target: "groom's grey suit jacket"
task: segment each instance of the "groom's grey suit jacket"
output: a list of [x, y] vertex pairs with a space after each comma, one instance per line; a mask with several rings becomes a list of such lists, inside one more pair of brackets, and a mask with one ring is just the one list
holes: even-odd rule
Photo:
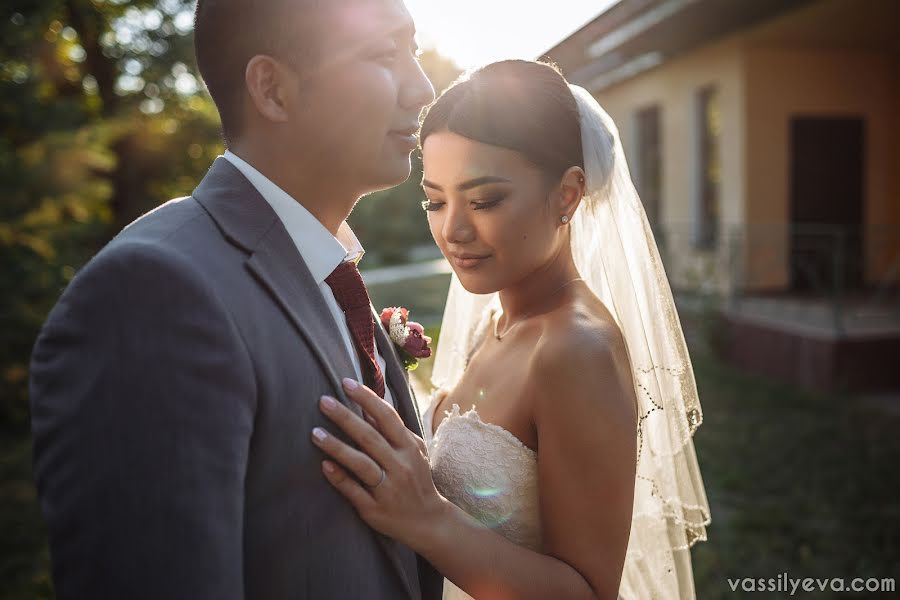
[[[318, 410], [319, 397], [327, 393], [350, 405], [340, 386], [341, 377], [354, 377], [353, 366], [326, 303], [284, 226], [253, 186], [226, 159], [218, 158], [191, 197], [171, 201], [127, 227], [74, 278], [45, 323], [34, 350], [31, 369], [31, 400], [35, 474], [42, 510], [48, 525], [56, 591], [61, 599], [358, 599], [439, 599], [443, 580], [428, 562], [404, 546], [370, 529], [321, 474], [322, 453], [310, 442], [310, 432], [317, 424], [345, 438]], [[421, 436], [419, 414], [392, 344], [378, 325], [376, 339], [387, 365], [386, 378], [406, 426]]]

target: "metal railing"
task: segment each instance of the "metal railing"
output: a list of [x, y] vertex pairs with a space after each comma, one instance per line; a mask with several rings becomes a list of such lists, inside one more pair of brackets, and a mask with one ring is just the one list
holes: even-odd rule
[[842, 336], [851, 331], [878, 331], [880, 327], [900, 330], [900, 225], [855, 227], [831, 225], [756, 224], [725, 227], [713, 248], [697, 247], [690, 223], [670, 223], [654, 229], [661, 255], [674, 291], [683, 297], [699, 297], [718, 300], [720, 308], [732, 312], [753, 313], [798, 324], [830, 329], [832, 334]]

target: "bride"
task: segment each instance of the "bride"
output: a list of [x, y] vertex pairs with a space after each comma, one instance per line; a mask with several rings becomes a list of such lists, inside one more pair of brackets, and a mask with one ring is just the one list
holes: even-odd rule
[[691, 364], [658, 251], [630, 177], [614, 123], [586, 90], [570, 85], [550, 64], [507, 60], [480, 69], [447, 89], [428, 110], [421, 129], [427, 216], [432, 235], [454, 270], [435, 366], [436, 391], [422, 417], [424, 440], [407, 430], [391, 406], [357, 383], [345, 380], [348, 393], [369, 415], [368, 423], [340, 405], [323, 400], [322, 409], [358, 446], [353, 448], [332, 435], [313, 439], [331, 459], [323, 462], [323, 473], [374, 529], [411, 547], [445, 576], [444, 598], [694, 598], [689, 547], [706, 536], [709, 510], [691, 438], [702, 419]]

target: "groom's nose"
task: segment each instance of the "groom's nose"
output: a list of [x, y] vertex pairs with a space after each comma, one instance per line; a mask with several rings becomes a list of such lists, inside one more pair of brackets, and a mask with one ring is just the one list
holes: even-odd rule
[[407, 75], [401, 88], [399, 100], [402, 108], [419, 111], [434, 100], [435, 96], [435, 92], [431, 83], [425, 74], [417, 59], [408, 70], [406, 70]]

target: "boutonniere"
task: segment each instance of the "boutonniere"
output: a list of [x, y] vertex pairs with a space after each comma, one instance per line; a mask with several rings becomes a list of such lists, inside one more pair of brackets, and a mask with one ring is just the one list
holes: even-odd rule
[[406, 370], [411, 371], [416, 369], [418, 365], [418, 359], [430, 358], [432, 353], [430, 346], [431, 338], [424, 335], [424, 329], [422, 325], [408, 320], [409, 313], [408, 309], [401, 307], [391, 307], [381, 310], [381, 321], [395, 346]]

